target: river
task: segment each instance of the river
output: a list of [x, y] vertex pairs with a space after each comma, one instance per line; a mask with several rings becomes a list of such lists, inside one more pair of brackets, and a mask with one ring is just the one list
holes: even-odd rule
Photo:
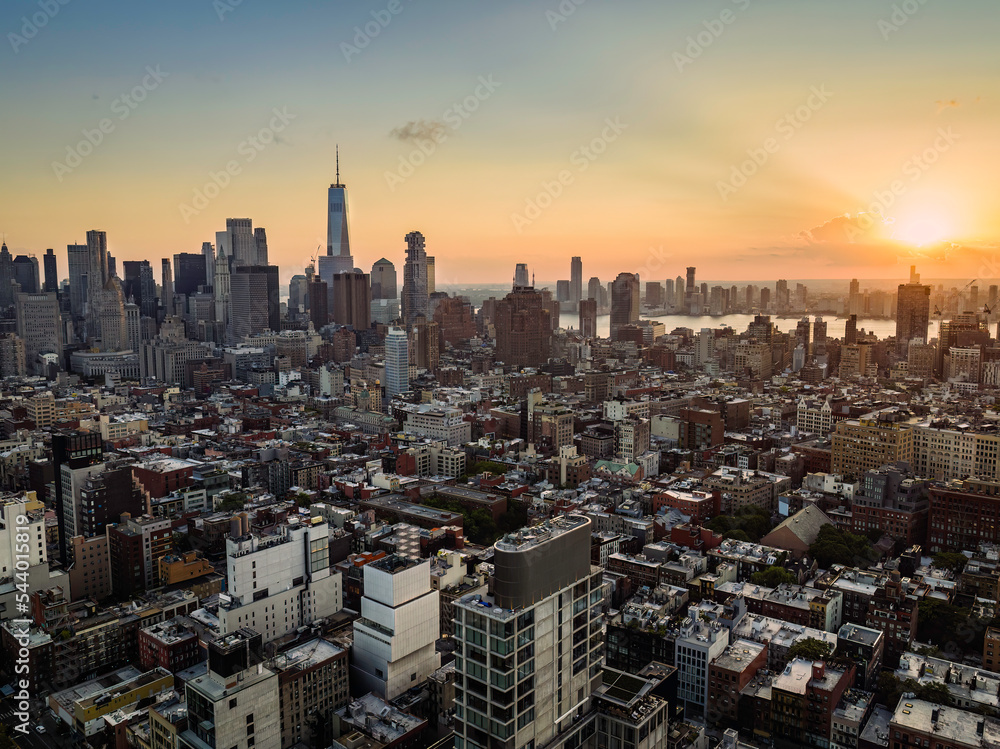
[[[664, 324], [668, 333], [675, 328], [680, 327], [692, 328], [696, 332], [703, 328], [713, 328], [731, 327], [739, 334], [744, 333], [755, 316], [747, 314], [732, 314], [719, 316], [700, 316], [670, 315], [651, 317], [643, 315], [644, 319], [655, 320]], [[882, 340], [895, 335], [896, 322], [890, 319], [858, 319], [858, 329], [873, 332]], [[827, 336], [833, 338], [843, 338], [847, 318], [821, 316], [827, 324]], [[800, 318], [779, 318], [772, 316], [771, 321], [783, 332], [794, 330]], [[597, 323], [598, 336], [606, 337], [610, 336], [610, 315], [599, 315]], [[579, 318], [577, 314], [563, 313], [560, 317], [560, 326], [564, 328], [579, 328]], [[931, 340], [937, 336], [939, 321], [932, 319], [929, 327], [928, 336]]]

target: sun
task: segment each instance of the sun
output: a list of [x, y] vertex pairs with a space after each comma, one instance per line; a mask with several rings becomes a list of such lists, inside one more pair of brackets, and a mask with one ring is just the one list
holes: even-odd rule
[[915, 246], [922, 246], [939, 243], [951, 234], [951, 227], [949, 222], [945, 217], [926, 213], [922, 213], [918, 215], [905, 215], [888, 220], [891, 239]]

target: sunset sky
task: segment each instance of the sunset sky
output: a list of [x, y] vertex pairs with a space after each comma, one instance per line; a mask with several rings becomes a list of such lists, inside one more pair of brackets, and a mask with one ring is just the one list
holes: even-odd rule
[[[925, 277], [996, 279], [999, 275], [1000, 99], [996, 43], [1000, 14], [995, 0], [837, 0], [727, 0], [708, 2], [515, 2], [180, 0], [165, 2], [45, 0], [0, 5], [4, 148], [0, 149], [0, 226], [13, 253], [58, 250], [60, 277], [66, 277], [66, 243], [83, 242], [87, 229], [107, 230], [109, 250], [122, 261], [198, 251], [230, 217], [247, 217], [267, 229], [271, 255], [286, 281], [325, 243], [325, 190], [334, 177], [335, 144], [340, 143], [342, 180], [349, 186], [353, 255], [364, 270], [384, 255], [401, 271], [405, 233], [420, 229], [437, 263], [438, 285], [506, 281], [517, 261], [528, 262], [540, 281], [569, 277], [569, 256], [582, 255], [585, 278], [637, 270], [644, 280], [662, 280], [696, 264], [700, 279], [897, 278], [915, 261]], [[196, 195], [228, 166], [234, 167], [203, 204]], [[89, 149], [83, 131], [97, 132], [106, 118], [101, 143]], [[33, 35], [24, 17], [46, 21]], [[250, 143], [263, 128], [270, 143]]]

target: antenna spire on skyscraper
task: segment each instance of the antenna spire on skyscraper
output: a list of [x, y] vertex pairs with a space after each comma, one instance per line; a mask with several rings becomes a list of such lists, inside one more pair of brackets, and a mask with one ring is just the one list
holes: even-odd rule
[[340, 184], [339, 171], [339, 143], [336, 146], [336, 183], [339, 187]]

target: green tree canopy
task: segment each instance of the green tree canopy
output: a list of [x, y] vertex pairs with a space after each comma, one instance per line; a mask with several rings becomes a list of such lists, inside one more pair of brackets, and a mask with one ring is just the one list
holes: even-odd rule
[[964, 554], [956, 552], [939, 552], [933, 558], [933, 566], [940, 569], [946, 569], [958, 573], [962, 571], [967, 563], [968, 559]]
[[797, 578], [790, 572], [779, 566], [772, 566], [764, 570], [756, 572], [751, 575], [751, 582], [758, 585], [762, 585], [770, 588], [774, 588], [783, 583], [793, 584], [797, 583]]
[[834, 564], [866, 567], [876, 560], [878, 555], [868, 538], [845, 531], [832, 524], [821, 526], [815, 541], [810, 546], [809, 552], [816, 560], [820, 567], [827, 568]]
[[790, 661], [796, 658], [802, 658], [813, 661], [825, 660], [832, 653], [832, 647], [829, 643], [813, 638], [805, 638], [794, 643], [788, 650], [786, 654], [787, 661]]

